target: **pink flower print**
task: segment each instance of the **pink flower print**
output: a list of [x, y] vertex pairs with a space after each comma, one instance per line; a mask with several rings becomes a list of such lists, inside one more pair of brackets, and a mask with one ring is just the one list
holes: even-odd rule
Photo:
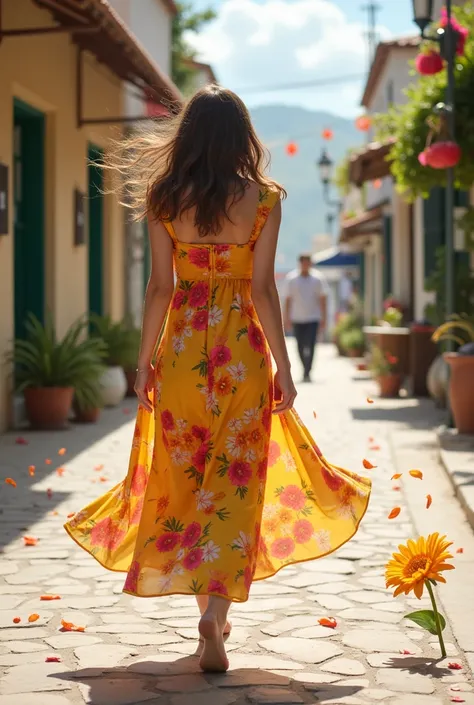
[[247, 565], [244, 570], [244, 584], [247, 591], [249, 591], [251, 587], [253, 579], [253, 573], [249, 565]]
[[219, 244], [221, 245], [216, 245], [215, 248], [216, 254], [220, 255], [224, 255], [222, 254], [229, 252], [230, 248], [231, 247], [227, 244]]
[[206, 460], [207, 460], [207, 455], [209, 451], [209, 443], [203, 443], [194, 454], [192, 457], [192, 462], [197, 471], [201, 474], [204, 473]]
[[131, 566], [128, 572], [124, 586], [124, 589], [130, 592], [135, 593], [137, 592], [139, 575], [140, 575], [140, 565], [138, 561], [134, 561]]
[[116, 549], [120, 544], [125, 536], [126, 532], [120, 529], [119, 525], [112, 521], [111, 517], [108, 517], [95, 524], [90, 533], [90, 542], [92, 546], [97, 546], [111, 550]]
[[134, 526], [140, 524], [141, 515], [143, 510], [144, 500], [143, 495], [136, 503], [135, 507], [132, 514], [130, 518], [130, 525]]
[[189, 302], [192, 308], [200, 308], [206, 305], [208, 300], [209, 294], [209, 287], [208, 283], [204, 282], [196, 282], [193, 286], [189, 292]]
[[258, 326], [251, 322], [248, 327], [248, 338], [251, 348], [255, 351], [259, 353], [263, 353], [266, 349], [266, 341], [262, 329]]
[[193, 571], [197, 569], [201, 564], [203, 560], [203, 552], [201, 548], [197, 547], [192, 549], [188, 553], [183, 560], [183, 567], [187, 570]]
[[192, 328], [198, 331], [202, 331], [206, 329], [208, 324], [208, 311], [203, 309], [195, 312], [192, 317], [191, 322]]
[[269, 445], [268, 454], [268, 466], [271, 467], [276, 463], [279, 458], [281, 454], [280, 446], [275, 440], [271, 440]]
[[215, 579], [211, 579], [208, 584], [207, 589], [207, 593], [216, 593], [220, 595], [228, 595], [228, 591], [226, 586], [220, 581]]
[[164, 410], [161, 414], [161, 420], [162, 426], [165, 431], [171, 431], [175, 428], [175, 424], [173, 415], [170, 410]]
[[180, 534], [176, 532], [164, 532], [158, 539], [155, 544], [159, 552], [168, 552], [173, 550], [180, 544], [181, 538]]
[[182, 538], [181, 545], [184, 548], [192, 548], [198, 542], [200, 538], [202, 533], [202, 529], [201, 525], [197, 522], [193, 522], [185, 530]]
[[198, 248], [193, 248], [189, 250], [188, 255], [189, 260], [192, 264], [201, 269], [209, 268], [210, 258], [209, 249], [200, 247]]
[[268, 464], [266, 460], [261, 460], [258, 465], [257, 474], [258, 478], [262, 481], [265, 481], [267, 476], [267, 466]]
[[185, 304], [187, 296], [185, 292], [181, 290], [178, 290], [175, 294], [173, 298], [172, 305], [172, 309], [177, 310], [178, 310]]
[[270, 433], [271, 429], [272, 417], [271, 411], [269, 407], [265, 407], [262, 413], [262, 417], [261, 421], [264, 428], [267, 433]]
[[331, 490], [335, 492], [341, 489], [344, 484], [344, 480], [334, 471], [330, 470], [321, 465], [321, 472], [323, 479], [326, 484]]
[[217, 367], [221, 367], [225, 365], [231, 361], [232, 357], [232, 353], [230, 348], [224, 345], [218, 345], [211, 349], [209, 357], [211, 362], [213, 366]]
[[252, 476], [252, 470], [251, 465], [247, 462], [237, 460], [231, 463], [228, 470], [228, 476], [230, 481], [232, 485], [239, 487], [246, 486], [250, 480]]
[[304, 508], [306, 501], [306, 497], [304, 493], [300, 488], [295, 485], [288, 485], [281, 493], [279, 498], [282, 505], [298, 511]]
[[293, 535], [296, 543], [301, 544], [307, 543], [312, 537], [313, 533], [313, 526], [307, 519], [302, 519], [295, 522], [293, 526]]
[[285, 559], [289, 557], [293, 552], [295, 548], [295, 542], [289, 537], [276, 539], [271, 545], [270, 550], [272, 556], [279, 559]]
[[140, 496], [144, 491], [146, 487], [148, 478], [147, 475], [146, 466], [137, 464], [134, 469], [131, 484], [130, 492], [132, 496]]
[[208, 428], [195, 425], [193, 425], [191, 429], [192, 435], [203, 442], [210, 440], [211, 436], [211, 432]]

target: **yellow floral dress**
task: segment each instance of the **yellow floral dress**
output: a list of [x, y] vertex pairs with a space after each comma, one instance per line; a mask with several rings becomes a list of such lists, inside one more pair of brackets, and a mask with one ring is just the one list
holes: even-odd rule
[[247, 601], [252, 582], [269, 577], [287, 565], [318, 558], [336, 550], [354, 535], [369, 503], [371, 481], [328, 463], [294, 410], [281, 415], [273, 415], [273, 376], [270, 352], [251, 300], [251, 280], [254, 245], [279, 194], [273, 191], [261, 191], [254, 229], [247, 245], [187, 244], [178, 241], [171, 224], [165, 224], [173, 241], [177, 283], [157, 354], [155, 386], [153, 392], [154, 414], [138, 409], [128, 474], [122, 482], [74, 516], [64, 527], [76, 542], [107, 568], [127, 573], [123, 592], [144, 597], [174, 594], [219, 595], [238, 602]]

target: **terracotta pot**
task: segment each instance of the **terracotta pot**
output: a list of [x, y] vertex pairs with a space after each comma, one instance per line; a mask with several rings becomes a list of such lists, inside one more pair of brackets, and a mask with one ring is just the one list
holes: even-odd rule
[[96, 407], [88, 409], [79, 409], [75, 404], [73, 405], [74, 411], [74, 421], [77, 423], [96, 423], [100, 417], [101, 409], [102, 408]]
[[450, 403], [453, 414], [456, 427], [459, 433], [464, 434], [474, 434], [474, 356], [460, 355], [457, 353], [445, 353], [444, 358], [450, 367], [451, 371], [449, 386], [449, 393]]
[[359, 358], [363, 356], [363, 349], [357, 348], [352, 348], [347, 350], [347, 355], [351, 358]]
[[377, 377], [377, 382], [379, 386], [380, 396], [393, 398], [398, 396], [400, 390], [402, 379], [402, 375], [395, 373], [389, 373], [391, 374], [384, 375]]
[[127, 383], [127, 387], [126, 396], [129, 397], [135, 397], [136, 395], [134, 388], [135, 381], [136, 377], [136, 372], [132, 369], [124, 369]]
[[48, 387], [44, 388], [28, 388], [24, 390], [25, 408], [27, 419], [33, 428], [50, 430], [63, 428], [66, 426], [73, 398], [74, 390], [72, 387]]

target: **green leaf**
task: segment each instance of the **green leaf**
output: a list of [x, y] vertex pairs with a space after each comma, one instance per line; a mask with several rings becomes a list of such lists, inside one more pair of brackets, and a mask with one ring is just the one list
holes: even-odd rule
[[[426, 630], [433, 635], [437, 635], [435, 616], [434, 611], [430, 610], [419, 610], [404, 616], [404, 618], [412, 621]], [[446, 621], [442, 614], [438, 614], [442, 632], [446, 626]]]

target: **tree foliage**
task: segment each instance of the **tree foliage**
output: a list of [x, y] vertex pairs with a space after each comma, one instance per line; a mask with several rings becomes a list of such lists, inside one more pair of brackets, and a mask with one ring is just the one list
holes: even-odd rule
[[216, 17], [215, 11], [211, 8], [195, 12], [191, 3], [177, 3], [177, 7], [178, 11], [172, 22], [171, 47], [171, 72], [172, 80], [185, 95], [192, 90], [195, 71], [193, 68], [186, 64], [186, 60], [192, 60], [196, 58], [196, 52], [185, 36], [189, 32], [199, 32], [200, 29]]
[[[436, 170], [429, 167], [423, 167], [418, 160], [418, 156], [424, 149], [430, 129], [426, 121], [432, 115], [435, 105], [445, 101], [447, 78], [447, 72], [445, 68], [441, 73], [431, 76], [421, 76], [406, 89], [407, 104], [392, 107], [387, 114], [376, 116], [377, 139], [384, 140], [394, 136], [396, 140], [387, 159], [391, 162], [391, 170], [398, 188], [412, 201], [419, 196], [427, 197], [431, 188], [446, 185], [446, 170]], [[456, 187], [462, 190], [470, 189], [474, 181], [474, 2], [468, 2], [461, 7], [454, 8], [454, 13], [458, 22], [469, 30], [464, 56], [455, 58], [455, 137], [462, 150], [462, 159], [455, 169]]]

